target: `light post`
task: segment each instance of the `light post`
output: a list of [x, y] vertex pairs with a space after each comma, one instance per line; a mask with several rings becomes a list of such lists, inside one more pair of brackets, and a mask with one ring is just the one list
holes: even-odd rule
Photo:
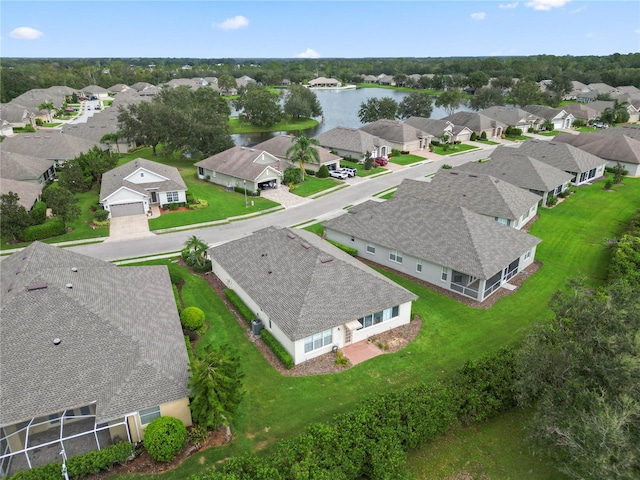
[[65, 479], [65, 480], [69, 480], [69, 476], [68, 476], [66, 464], [67, 458], [65, 450], [63, 445], [60, 453], [63, 457], [63, 461], [62, 465], [61, 472]]
[[245, 208], [248, 208], [247, 192], [246, 189], [246, 180], [243, 180], [244, 184], [244, 188], [245, 204]]

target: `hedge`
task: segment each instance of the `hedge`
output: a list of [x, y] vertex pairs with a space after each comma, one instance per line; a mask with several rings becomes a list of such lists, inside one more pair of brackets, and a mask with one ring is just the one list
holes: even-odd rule
[[40, 225], [35, 225], [27, 227], [23, 230], [22, 237], [22, 241], [29, 242], [58, 236], [66, 233], [66, 226], [63, 220], [59, 217], [54, 217], [45, 223]]
[[354, 257], [356, 257], [358, 253], [357, 249], [350, 247], [344, 245], [340, 243], [334, 241], [328, 240], [328, 242], [339, 248], [341, 250], [345, 252]]
[[225, 294], [226, 296], [232, 304], [238, 311], [247, 323], [251, 325], [252, 320], [255, 319], [255, 315], [249, 308], [232, 289], [225, 289]]
[[[88, 475], [110, 470], [111, 467], [116, 464], [124, 464], [133, 454], [133, 449], [131, 444], [123, 441], [111, 446], [103, 448], [100, 450], [94, 450], [82, 455], [72, 457], [67, 460], [66, 464], [69, 477], [73, 479], [82, 478]], [[62, 463], [57, 462], [43, 466], [17, 472], [8, 480], [59, 480], [61, 477], [61, 471]]]
[[35, 225], [39, 225], [43, 224], [46, 220], [46, 212], [47, 208], [46, 203], [41, 201], [37, 201], [31, 210], [30, 215]]
[[293, 368], [294, 364], [292, 357], [267, 329], [263, 329], [261, 332], [261, 337], [264, 342], [272, 351], [283, 364], [287, 369]]

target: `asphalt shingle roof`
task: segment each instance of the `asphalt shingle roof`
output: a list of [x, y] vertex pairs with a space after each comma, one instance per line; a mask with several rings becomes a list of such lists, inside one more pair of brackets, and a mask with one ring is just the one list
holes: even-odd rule
[[604, 159], [611, 161], [616, 161], [625, 163], [636, 164], [640, 164], [640, 127], [636, 126], [626, 125], [607, 129], [599, 132], [585, 133], [581, 133], [578, 135], [563, 135], [554, 137], [556, 142], [561, 142], [570, 144], [580, 149]]
[[[97, 422], [104, 422], [141, 409], [184, 398], [188, 395], [188, 358], [167, 268], [163, 266], [137, 267], [117, 267], [111, 263], [38, 242], [0, 261], [0, 340], [2, 348], [0, 359], [3, 387], [0, 391], [0, 425], [6, 425], [96, 402]], [[30, 291], [28, 287], [38, 283], [47, 287]], [[53, 344], [56, 338], [62, 341], [57, 345]]]
[[201, 167], [245, 180], [254, 181], [266, 168], [270, 167], [280, 172], [285, 165], [279, 159], [265, 151], [253, 148], [237, 146], [231, 148], [193, 164], [197, 167]]
[[0, 157], [0, 174], [3, 178], [24, 181], [36, 181], [48, 170], [56, 163], [52, 160], [40, 158], [2, 150]]
[[[160, 191], [164, 192], [175, 191], [182, 191], [188, 189], [177, 168], [141, 158], [138, 158], [105, 173], [102, 175], [100, 197], [101, 201], [122, 187], [126, 187], [142, 194], [148, 195], [147, 189], [152, 188], [156, 188]], [[142, 168], [162, 176], [169, 180], [163, 181], [137, 184], [124, 179], [140, 168]]]
[[385, 144], [382, 139], [359, 129], [343, 127], [337, 127], [313, 137], [323, 146], [330, 149], [335, 149], [363, 153], [370, 152]]
[[0, 178], [0, 193], [4, 195], [10, 192], [16, 193], [19, 197], [18, 204], [24, 206], [27, 211], [31, 209], [36, 201], [38, 200], [42, 192], [43, 185], [42, 184], [4, 178]]
[[426, 202], [411, 195], [381, 203], [370, 202], [370, 206], [356, 213], [343, 215], [327, 222], [324, 227], [349, 235], [440, 265], [483, 279], [488, 279], [514, 260], [538, 244], [541, 240], [526, 233], [503, 225], [490, 218], [471, 211], [461, 206], [432, 201]]
[[378, 137], [394, 143], [403, 144], [415, 141], [421, 138], [431, 136], [431, 135], [408, 124], [398, 121], [386, 119], [381, 119], [361, 127], [359, 129]]
[[416, 295], [395, 284], [382, 275], [310, 232], [274, 227], [269, 227], [251, 235], [210, 249], [209, 253], [287, 336], [293, 342], [311, 335], [343, 324], [369, 314], [416, 299]]
[[527, 140], [519, 147], [518, 152], [531, 157], [567, 172], [582, 173], [606, 164], [606, 161], [601, 158], [566, 143], [560, 143], [553, 141]]
[[461, 111], [445, 117], [442, 120], [447, 120], [458, 126], [465, 126], [476, 132], [484, 131], [493, 129], [498, 126], [504, 127], [508, 126], [502, 122], [492, 118], [479, 112], [467, 112]]
[[[286, 151], [292, 146], [294, 137], [287, 135], [279, 135], [253, 146], [254, 149], [259, 150], [263, 150], [281, 159], [286, 159]], [[318, 151], [321, 165], [328, 162], [334, 162], [343, 158], [335, 155], [325, 148], [317, 146], [311, 146]]]
[[33, 134], [21, 134], [5, 138], [1, 146], [2, 150], [45, 159], [60, 160], [68, 160], [76, 158], [82, 153], [86, 153], [95, 146], [104, 149], [107, 147], [94, 141], [71, 135], [66, 135], [58, 130], [49, 134], [43, 135], [39, 133]]

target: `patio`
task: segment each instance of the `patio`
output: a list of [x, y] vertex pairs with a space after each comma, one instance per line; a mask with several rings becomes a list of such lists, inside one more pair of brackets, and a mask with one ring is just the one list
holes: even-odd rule
[[385, 353], [382, 349], [378, 347], [376, 343], [365, 340], [343, 347], [342, 352], [352, 365], [356, 365], [382, 354]]

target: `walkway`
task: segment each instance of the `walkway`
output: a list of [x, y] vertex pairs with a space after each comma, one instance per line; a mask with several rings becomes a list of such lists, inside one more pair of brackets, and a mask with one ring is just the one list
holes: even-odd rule
[[343, 347], [342, 351], [345, 357], [349, 360], [352, 365], [356, 365], [384, 353], [376, 344], [364, 340], [359, 342]]

